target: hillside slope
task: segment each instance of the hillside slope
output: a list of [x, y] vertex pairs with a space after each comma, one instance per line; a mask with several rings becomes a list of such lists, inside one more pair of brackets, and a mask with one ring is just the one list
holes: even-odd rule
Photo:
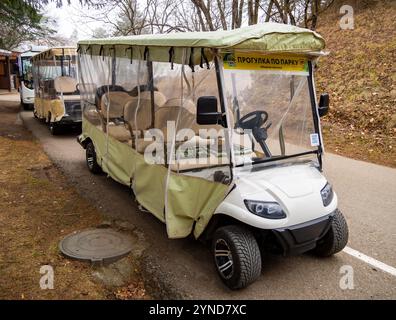
[[[396, 167], [396, 71], [396, 1], [366, 1], [368, 0], [336, 2], [329, 10], [320, 17], [317, 31], [326, 39], [329, 56], [320, 59], [316, 78], [318, 94], [329, 91], [331, 99], [331, 112], [322, 119], [326, 150], [332, 152], [358, 159]], [[354, 8], [354, 30], [342, 30], [339, 25], [340, 17], [339, 10], [342, 4], [349, 4]]]

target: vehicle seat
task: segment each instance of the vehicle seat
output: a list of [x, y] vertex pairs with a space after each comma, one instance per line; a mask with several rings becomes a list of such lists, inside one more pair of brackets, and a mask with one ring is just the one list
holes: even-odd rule
[[[164, 144], [168, 141], [167, 136], [167, 121], [174, 121], [176, 122], [180, 111], [179, 128], [183, 128], [183, 124], [188, 127], [192, 122], [194, 118], [194, 114], [188, 110], [194, 110], [194, 103], [190, 100], [183, 100], [183, 107], [181, 107], [182, 103], [181, 99], [171, 99], [161, 105], [156, 105], [155, 120], [155, 128], [162, 131], [164, 142], [156, 142], [159, 143]], [[140, 153], [144, 153], [147, 146], [153, 143], [152, 141], [146, 141], [142, 138], [136, 139], [136, 150]]]
[[195, 129], [195, 114], [194, 110], [196, 105], [190, 100], [184, 100], [176, 98], [168, 100], [163, 106], [156, 111], [155, 116], [155, 128], [161, 129], [164, 135], [165, 140], [167, 140], [167, 121], [173, 121], [176, 123], [180, 112], [180, 116], [177, 130], [185, 128], [190, 128]]
[[79, 101], [80, 99], [80, 95], [75, 93], [78, 93], [77, 84], [78, 84], [76, 79], [68, 76], [60, 76], [54, 79], [54, 87], [56, 92], [58, 93], [62, 93], [63, 95], [63, 100], [68, 101]]
[[105, 93], [102, 97], [101, 102], [101, 106], [100, 111], [105, 120], [107, 117], [107, 109], [109, 105], [109, 119], [113, 119], [118, 118], [120, 119], [124, 117], [124, 108], [126, 104], [134, 98], [130, 97], [126, 92], [116, 92], [110, 91], [112, 92]]
[[[132, 131], [140, 131], [148, 129], [151, 127], [152, 120], [151, 117], [151, 106], [152, 108], [151, 99], [151, 92], [145, 91], [140, 93], [140, 102], [138, 97], [131, 98], [125, 106], [124, 111], [124, 118], [127, 123], [129, 127]], [[154, 94], [154, 109], [157, 110], [165, 104], [166, 98], [161, 92], [155, 91]], [[136, 126], [135, 123], [135, 115], [136, 117]]]
[[[103, 129], [104, 131], [108, 130], [109, 135], [122, 142], [127, 142], [131, 139], [131, 135], [125, 124], [123, 117], [124, 117], [124, 108], [127, 103], [133, 98], [129, 96], [126, 92], [111, 91], [102, 95], [101, 102], [101, 106], [100, 110], [101, 116], [103, 120]], [[106, 127], [107, 119], [107, 112], [109, 106], [108, 116], [109, 118], [109, 123]]]
[[101, 101], [104, 94], [110, 92], [126, 92], [124, 88], [122, 86], [114, 85], [105, 85], [100, 87], [96, 90], [95, 99], [95, 103], [98, 109], [102, 108], [101, 107]]
[[56, 92], [63, 93], [75, 93], [77, 90], [77, 80], [74, 78], [67, 76], [60, 76], [54, 79], [54, 85]]
[[110, 136], [121, 142], [123, 142], [125, 143], [130, 141], [131, 140], [131, 136], [130, 132], [123, 124], [119, 124], [109, 123], [107, 127], [107, 128], [109, 135]]
[[[150, 91], [150, 89], [148, 85], [141, 85], [139, 86], [134, 87], [131, 91], [127, 91], [129, 95], [134, 96], [132, 97], [137, 97], [140, 90], [140, 94], [141, 94], [146, 91]], [[159, 91], [157, 87], [153, 87], [153, 91]]]

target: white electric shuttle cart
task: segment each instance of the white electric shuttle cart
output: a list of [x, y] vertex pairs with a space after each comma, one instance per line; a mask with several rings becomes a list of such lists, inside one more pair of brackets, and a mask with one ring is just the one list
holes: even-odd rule
[[48, 123], [51, 133], [55, 135], [59, 133], [63, 127], [80, 127], [82, 122], [79, 87], [78, 82], [76, 58], [76, 48], [70, 47], [59, 47], [49, 49], [38, 54], [32, 57], [33, 67], [33, 75], [35, 95], [34, 104], [34, 115], [43, 121]]
[[267, 23], [229, 31], [148, 35], [79, 41], [78, 48], [81, 99], [83, 110], [83, 133], [77, 140], [86, 150], [86, 159], [89, 170], [95, 173], [103, 171], [115, 180], [129, 187], [141, 206], [165, 223], [168, 236], [172, 238], [183, 238], [193, 234], [194, 238], [211, 241], [214, 261], [221, 278], [227, 286], [234, 289], [245, 287], [258, 278], [261, 272], [262, 254], [265, 250], [286, 254], [312, 253], [325, 258], [342, 250], [347, 243], [348, 231], [346, 221], [338, 208], [337, 197], [330, 184], [322, 174], [323, 143], [319, 118], [328, 111], [329, 97], [324, 93], [317, 104], [313, 74], [317, 58], [322, 55], [325, 43], [321, 36], [310, 30], [282, 24]]

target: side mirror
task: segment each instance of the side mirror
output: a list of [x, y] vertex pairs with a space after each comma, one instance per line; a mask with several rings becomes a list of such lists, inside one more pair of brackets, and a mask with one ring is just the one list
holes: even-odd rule
[[325, 93], [323, 94], [321, 94], [319, 104], [318, 110], [319, 112], [319, 116], [322, 117], [326, 115], [328, 113], [329, 109], [329, 94]]
[[220, 123], [221, 121], [222, 114], [217, 110], [217, 98], [213, 96], [203, 96], [198, 99], [197, 104], [197, 124], [202, 125], [214, 125]]

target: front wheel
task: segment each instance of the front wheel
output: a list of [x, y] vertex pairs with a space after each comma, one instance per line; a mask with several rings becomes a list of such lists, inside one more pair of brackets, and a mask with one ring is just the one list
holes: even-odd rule
[[312, 250], [313, 254], [322, 257], [328, 257], [333, 255], [343, 250], [346, 245], [348, 241], [349, 233], [347, 224], [345, 219], [341, 211], [337, 209], [332, 219], [330, 228], [323, 238], [318, 240], [316, 247]]
[[101, 173], [102, 171], [101, 167], [99, 166], [97, 162], [97, 158], [95, 149], [94, 145], [91, 141], [87, 143], [86, 150], [86, 161], [89, 171], [95, 174]]
[[29, 104], [22, 102], [21, 103], [23, 110], [27, 111], [32, 109], [30, 104]]
[[261, 256], [258, 244], [254, 236], [248, 229], [235, 225], [229, 225], [231, 226], [220, 227], [215, 233], [213, 238], [212, 249], [217, 270], [223, 282], [231, 289], [238, 289], [246, 287], [257, 279], [261, 273]]

